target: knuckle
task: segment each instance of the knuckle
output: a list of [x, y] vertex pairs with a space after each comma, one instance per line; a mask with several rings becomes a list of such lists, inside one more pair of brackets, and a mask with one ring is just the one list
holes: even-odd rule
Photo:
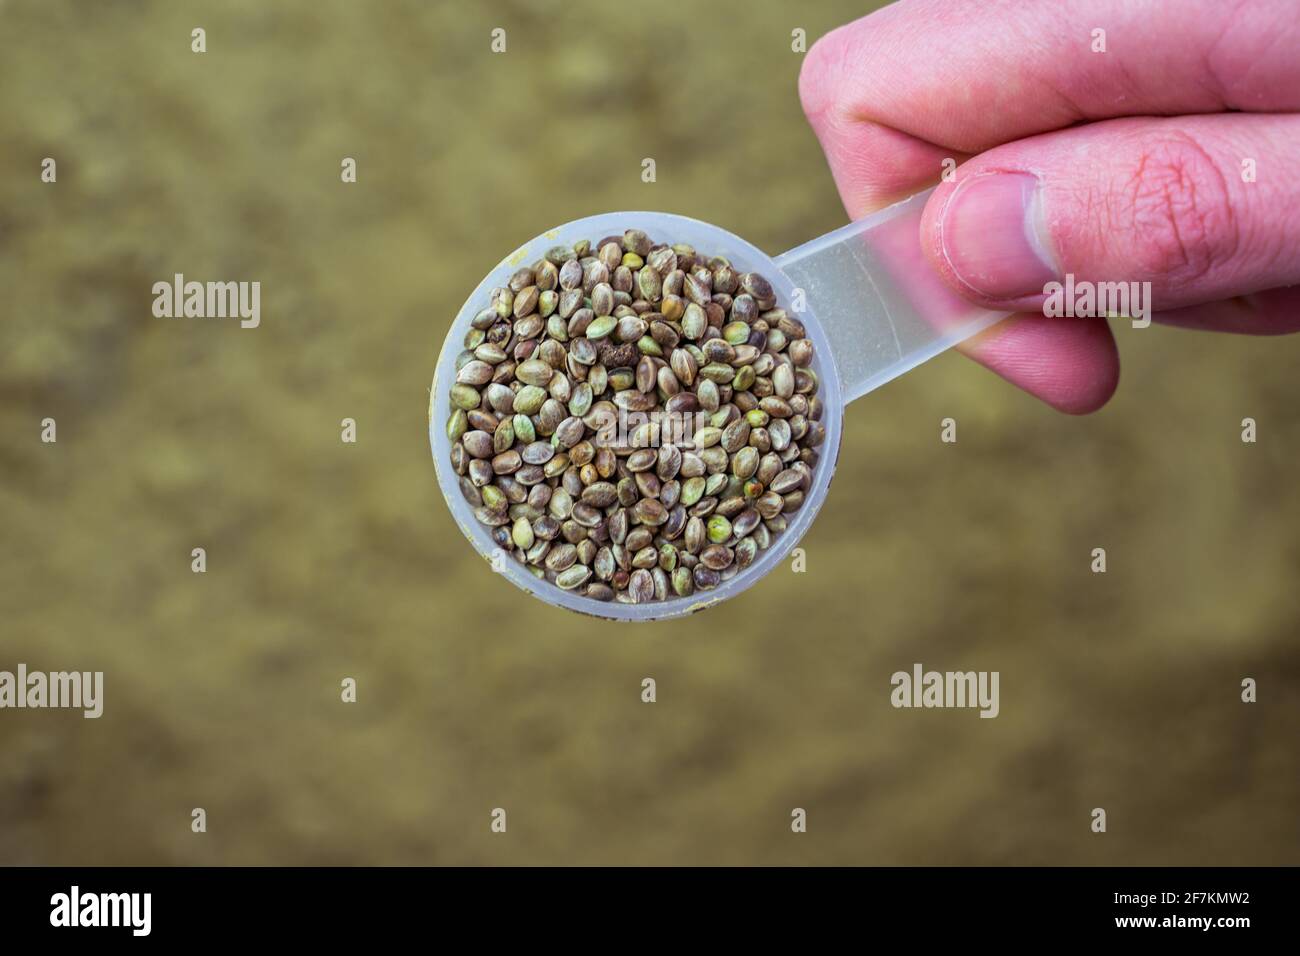
[[1183, 282], [1197, 280], [1236, 254], [1239, 238], [1226, 178], [1212, 158], [1199, 143], [1186, 135], [1172, 135], [1144, 145], [1137, 164], [1119, 192], [1121, 213], [1110, 218], [1129, 228], [1135, 238], [1134, 258], [1145, 274]]
[[827, 63], [826, 38], [818, 38], [805, 54], [800, 70], [798, 85], [801, 104], [805, 114], [811, 117], [825, 109], [825, 90], [830, 88]]
[[806, 52], [801, 65], [798, 85], [801, 104], [806, 115], [811, 117], [837, 109], [843, 94], [844, 50], [843, 38], [838, 30], [818, 38]]

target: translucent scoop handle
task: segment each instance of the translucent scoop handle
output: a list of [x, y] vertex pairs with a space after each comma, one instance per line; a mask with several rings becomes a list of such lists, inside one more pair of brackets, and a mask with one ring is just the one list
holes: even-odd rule
[[830, 340], [832, 356], [840, 376], [843, 399], [846, 404], [1005, 318], [1007, 313], [990, 312], [970, 304], [948, 288], [927, 261], [920, 244], [920, 218], [932, 190], [926, 191], [797, 247], [776, 258], [777, 265], [804, 294], [807, 305]]

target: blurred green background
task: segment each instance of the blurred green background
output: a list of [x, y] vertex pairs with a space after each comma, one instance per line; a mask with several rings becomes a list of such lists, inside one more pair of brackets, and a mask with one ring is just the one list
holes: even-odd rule
[[[544, 228], [598, 211], [653, 207], [713, 221], [776, 253], [843, 223], [844, 211], [798, 102], [792, 28], [814, 38], [868, 10], [862, 2], [596, 4], [592, 3], [102, 2], [0, 2], [0, 275], [0, 447], [4, 524], [0, 668], [104, 670], [105, 714], [0, 711], [0, 862], [12, 864], [1296, 863], [1299, 829], [1300, 642], [1297, 342], [1118, 327], [1125, 381], [1107, 409], [1083, 420], [1060, 416], [956, 355], [943, 356], [853, 405], [831, 495], [806, 542], [808, 573], [781, 570], [735, 600], [680, 622], [620, 627], [550, 609], [491, 573], [454, 528], [436, 486], [426, 435], [427, 386], [448, 324], [488, 266]], [[889, 675], [918, 661], [930, 668], [1001, 671], [1001, 716], [891, 709]], [[151, 317], [152, 284], [173, 276], [262, 282], [262, 327]], [[1108, 549], [1109, 573], [1089, 573], [1091, 548]], [[939, 420], [958, 419], [958, 444], [939, 442]], [[1239, 702], [1244, 676], [1259, 680], [1259, 704]], [[488, 832], [493, 807], [508, 809], [508, 834]], [[790, 833], [791, 807], [807, 808], [808, 833]], [[340, 443], [341, 418], [358, 420], [358, 444]], [[57, 185], [39, 182], [43, 157], [58, 159]], [[358, 703], [340, 703], [340, 680], [358, 679]], [[1258, 419], [1259, 443], [1239, 441], [1244, 416]], [[358, 183], [340, 183], [342, 157], [357, 158]], [[207, 548], [208, 573], [190, 573], [190, 550]], [[45, 416], [58, 420], [58, 444], [38, 440]], [[207, 809], [208, 833], [190, 832], [191, 808]], [[658, 680], [658, 703], [640, 703], [644, 676]], [[492, 28], [507, 29], [507, 53], [489, 52]], [[1088, 829], [1096, 806], [1110, 814], [1105, 836]], [[193, 27], [206, 28], [208, 53], [190, 52]], [[640, 181], [645, 156], [657, 159], [658, 182]]]

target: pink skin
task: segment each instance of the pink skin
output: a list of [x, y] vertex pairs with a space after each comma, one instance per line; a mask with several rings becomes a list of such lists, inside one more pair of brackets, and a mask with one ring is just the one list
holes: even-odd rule
[[[953, 181], [940, 183], [923, 216], [922, 243], [931, 264], [956, 292], [983, 305], [1010, 311], [1042, 309], [1042, 284], [1065, 274], [1093, 282], [1150, 281], [1157, 322], [1203, 329], [1270, 335], [1300, 330], [1300, 287], [1300, 242], [1300, 23], [1294, 0], [1198, 0], [1145, 4], [1124, 0], [903, 0], [821, 38], [808, 53], [799, 82], [803, 106], [826, 154], [846, 209], [855, 219], [936, 183], [948, 157], [959, 163]], [[1084, 414], [1105, 404], [1119, 380], [1116, 345], [1105, 319], [1048, 318], [1030, 311], [1015, 316], [962, 347], [977, 361], [1062, 411]], [[1107, 53], [1092, 52], [1095, 28], [1105, 29]], [[1242, 159], [1255, 160], [1256, 181], [1242, 181]]]

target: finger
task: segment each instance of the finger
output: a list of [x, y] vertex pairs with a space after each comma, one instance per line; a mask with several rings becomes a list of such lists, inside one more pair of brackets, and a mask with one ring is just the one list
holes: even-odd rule
[[1166, 324], [1195, 329], [1259, 335], [1275, 335], [1300, 331], [1300, 285], [1287, 288], [1270, 289], [1259, 293], [1156, 314], [1155, 320]]
[[1007, 141], [1092, 120], [1132, 115], [1209, 113], [1230, 110], [1273, 112], [1300, 109], [1300, 23], [1293, 0], [1255, 0], [1247, 4], [1202, 0], [1150, 4], [1121, 0], [1090, 0], [1063, 5], [1058, 0], [904, 0], [829, 33], [808, 50], [799, 80], [803, 107], [826, 152], [846, 207], [854, 218], [937, 180], [943, 159], [978, 153]]
[[851, 219], [858, 219], [871, 212], [907, 198], [938, 181], [946, 159], [958, 164], [967, 158], [886, 126], [831, 116], [824, 116], [813, 120], [843, 204]]
[[[1007, 310], [1040, 310], [1048, 297], [1045, 284], [1072, 276], [1074, 283], [1151, 283], [1145, 311], [1174, 309], [1300, 282], [1300, 115], [1224, 115], [1112, 120], [1013, 142], [982, 154], [959, 169], [954, 182], [939, 185], [922, 218], [922, 244], [931, 263], [955, 289], [981, 304]], [[1243, 159], [1254, 162], [1255, 181], [1245, 181]]]
[[[1017, 385], [1059, 409], [1076, 413], [1094, 410], [1109, 398], [1118, 376], [1118, 363], [1114, 341], [1106, 322], [1074, 319], [1034, 321], [1034, 316], [1007, 316], [993, 329], [971, 340], [960, 341], [957, 348]], [[957, 327], [971, 318], [971, 311], [930, 268], [920, 242], [920, 228], [916, 214], [887, 218], [871, 231], [868, 254], [873, 268], [885, 282], [906, 288], [910, 306], [938, 334], [957, 331]]]
[[1023, 314], [1013, 316], [977, 336], [958, 345], [958, 349], [1003, 378], [1059, 410], [1071, 414], [1085, 414], [1100, 408], [1113, 395], [1119, 379], [1119, 358], [1112, 332], [1104, 319], [1055, 318]]

